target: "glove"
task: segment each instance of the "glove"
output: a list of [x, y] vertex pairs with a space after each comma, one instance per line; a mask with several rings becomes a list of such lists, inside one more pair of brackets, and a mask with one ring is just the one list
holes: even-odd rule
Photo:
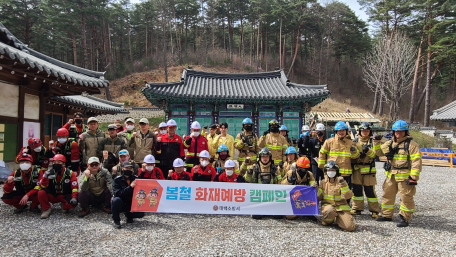
[[222, 167], [217, 167], [216, 169], [216, 173], [219, 174], [220, 174], [221, 168]]
[[249, 165], [251, 161], [251, 159], [247, 158], [246, 158], [244, 162], [245, 164]]
[[47, 170], [44, 174], [43, 177], [46, 178], [50, 178], [54, 176], [55, 176], [55, 172], [52, 168], [51, 170]]
[[319, 186], [318, 185], [316, 182], [314, 182], [310, 184], [310, 186], [315, 188]]
[[382, 135], [374, 134], [373, 137], [374, 140], [381, 140], [383, 136]]
[[267, 136], [265, 135], [269, 134], [269, 130], [266, 130], [263, 134], [263, 136]]
[[308, 132], [304, 133], [305, 136], [309, 136], [310, 135], [310, 131], [306, 131]]
[[280, 161], [278, 165], [282, 170], [283, 168], [284, 162], [282, 161]]
[[346, 181], [345, 180], [341, 175], [340, 177], [338, 177], [337, 181], [338, 179], [338, 183], [340, 183], [340, 184]]
[[300, 134], [300, 138], [303, 138], [304, 136], [304, 134]]
[[78, 204], [78, 200], [76, 198], [72, 198], [70, 201], [70, 204], [73, 206], [77, 206]]
[[191, 145], [192, 141], [192, 137], [191, 136], [185, 140], [186, 145]]
[[215, 161], [214, 157], [212, 157], [209, 159], [209, 163], [213, 163]]
[[296, 163], [293, 163], [290, 168], [292, 171], [296, 171]]
[[356, 147], [352, 145], [350, 148], [350, 152], [356, 152]]
[[407, 185], [417, 185], [417, 182], [418, 181], [414, 180], [409, 176], [406, 182]]
[[362, 151], [363, 153], [367, 153], [369, 150], [369, 146], [367, 145], [363, 145], [362, 147]]
[[297, 144], [297, 140], [293, 138], [292, 137], [292, 142], [295, 146]]

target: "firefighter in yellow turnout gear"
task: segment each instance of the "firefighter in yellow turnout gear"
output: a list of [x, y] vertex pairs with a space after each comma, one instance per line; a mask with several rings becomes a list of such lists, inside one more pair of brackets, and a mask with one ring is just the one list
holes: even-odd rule
[[[420, 174], [422, 166], [421, 154], [419, 145], [413, 141], [408, 132], [409, 128], [407, 123], [402, 120], [398, 120], [392, 125], [393, 135], [393, 139], [388, 141], [381, 145], [381, 148], [376, 155], [384, 155], [388, 158], [384, 165], [386, 177], [383, 187], [382, 204], [381, 216], [377, 217], [377, 221], [391, 221], [394, 211], [395, 199], [398, 192], [401, 200], [399, 216], [401, 220], [397, 223], [397, 227], [408, 227], [412, 215], [415, 211], [415, 204], [413, 198], [416, 192], [416, 187]], [[380, 145], [381, 136], [374, 136], [374, 148]]]
[[342, 230], [351, 231], [355, 229], [354, 219], [350, 212], [350, 208], [347, 202], [347, 200], [351, 198], [353, 194], [344, 178], [340, 176], [339, 167], [334, 161], [330, 160], [324, 167], [325, 179], [321, 181], [317, 194], [319, 202], [321, 200], [321, 210], [323, 218], [322, 224], [326, 226], [335, 222]]
[[280, 125], [277, 120], [274, 119], [269, 122], [269, 130], [265, 131], [263, 135], [259, 140], [258, 144], [260, 148], [264, 148], [264, 147], [268, 148], [271, 152], [274, 165], [278, 165], [281, 161], [285, 162], [286, 160], [285, 152], [288, 147], [288, 143], [285, 137], [279, 134], [279, 129]]
[[237, 134], [235, 139], [234, 146], [239, 152], [237, 160], [241, 166], [247, 157], [250, 157], [252, 161], [256, 161], [256, 156], [259, 150], [258, 143], [258, 138], [253, 131], [253, 121], [249, 118], [245, 118], [242, 123], [243, 132]]
[[[358, 138], [356, 144], [357, 149], [361, 152], [359, 157], [354, 165], [352, 177], [353, 188], [352, 189], [354, 194], [353, 198], [351, 214], [354, 215], [360, 215], [364, 208], [364, 194], [366, 195], [370, 212], [373, 218], [377, 218], [379, 211], [379, 205], [376, 193], [375, 192], [375, 186], [377, 182], [376, 177], [375, 159], [376, 155], [373, 149], [373, 143], [371, 138], [372, 132], [370, 124], [366, 122], [363, 122], [358, 129]], [[376, 150], [380, 149], [379, 144]]]

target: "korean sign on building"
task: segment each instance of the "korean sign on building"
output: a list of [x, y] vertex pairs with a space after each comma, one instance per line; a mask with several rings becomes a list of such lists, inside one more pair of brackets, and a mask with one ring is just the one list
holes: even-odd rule
[[244, 104], [227, 104], [227, 109], [236, 109], [240, 110], [238, 109], [243, 110], [244, 108]]

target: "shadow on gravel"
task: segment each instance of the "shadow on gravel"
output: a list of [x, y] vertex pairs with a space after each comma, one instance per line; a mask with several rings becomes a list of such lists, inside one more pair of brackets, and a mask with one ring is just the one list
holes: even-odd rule
[[441, 216], [420, 216], [422, 215], [413, 217], [410, 223], [411, 228], [412, 227], [420, 228], [424, 229], [442, 231], [446, 231], [451, 233], [456, 234], [456, 225], [451, 221]]

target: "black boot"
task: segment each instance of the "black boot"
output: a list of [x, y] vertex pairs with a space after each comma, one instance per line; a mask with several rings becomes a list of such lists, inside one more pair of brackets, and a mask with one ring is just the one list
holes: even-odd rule
[[400, 219], [399, 223], [398, 221], [397, 223], [397, 227], [408, 227], [409, 225], [409, 224], [402, 215], [399, 215]]
[[376, 220], [377, 221], [383, 222], [384, 221], [392, 221], [392, 218], [387, 218], [383, 216], [378, 216]]

